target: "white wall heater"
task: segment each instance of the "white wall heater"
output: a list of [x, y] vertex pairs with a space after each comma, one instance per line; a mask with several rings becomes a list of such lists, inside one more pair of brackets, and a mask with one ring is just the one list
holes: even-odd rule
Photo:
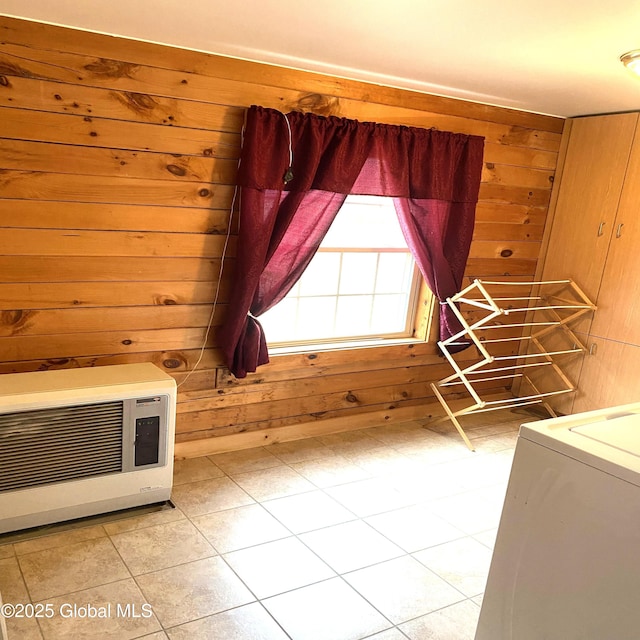
[[0, 533], [18, 530], [133, 507], [162, 502], [171, 498], [176, 402], [176, 385], [173, 379], [151, 363], [133, 364], [0, 375]]

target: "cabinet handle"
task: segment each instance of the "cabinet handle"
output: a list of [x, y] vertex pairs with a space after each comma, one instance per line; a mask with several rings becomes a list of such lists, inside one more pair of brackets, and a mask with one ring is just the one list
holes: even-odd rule
[[602, 236], [603, 234], [603, 230], [605, 223], [603, 220], [599, 225], [597, 234], [598, 236]]
[[617, 226], [616, 234], [616, 238], [620, 238], [622, 233], [622, 229], [624, 225], [625, 224], [621, 223]]
[[597, 342], [596, 344], [595, 342], [591, 344], [589, 350], [589, 355], [593, 356], [596, 354], [597, 350]]

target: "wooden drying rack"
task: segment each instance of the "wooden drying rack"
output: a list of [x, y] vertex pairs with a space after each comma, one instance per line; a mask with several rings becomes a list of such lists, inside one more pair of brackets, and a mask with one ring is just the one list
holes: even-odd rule
[[[584, 315], [595, 310], [595, 306], [571, 279], [537, 282], [495, 282], [475, 279], [468, 287], [445, 301], [462, 324], [462, 331], [437, 344], [455, 372], [430, 386], [445, 411], [451, 421], [470, 450], [474, 448], [457, 418], [463, 415], [536, 404], [542, 404], [552, 417], [558, 417], [545, 398], [573, 392], [577, 390], [555, 361], [554, 357], [585, 352], [585, 347], [569, 326]], [[498, 400], [483, 400], [477, 387], [479, 382], [519, 380], [519, 395], [527, 388], [526, 394]], [[449, 349], [461, 343], [471, 343], [477, 350], [479, 360], [462, 369]], [[455, 411], [451, 408], [443, 391], [457, 386], [469, 395], [471, 404]], [[532, 379], [532, 372], [544, 366], [558, 384], [553, 390], [541, 391]], [[492, 345], [508, 342], [520, 342], [518, 353], [510, 355], [491, 355]], [[547, 337], [559, 331], [568, 340], [569, 348], [545, 348], [544, 343]], [[484, 314], [480, 319], [469, 323], [459, 309], [459, 305], [468, 305]], [[519, 336], [491, 339], [490, 333], [500, 329], [519, 329]], [[523, 323], [503, 323], [503, 319], [511, 314], [526, 313]], [[508, 295], [493, 296], [487, 291], [494, 285]], [[530, 297], [516, 295], [524, 287], [532, 288]], [[513, 289], [513, 296], [508, 293], [508, 289]]]

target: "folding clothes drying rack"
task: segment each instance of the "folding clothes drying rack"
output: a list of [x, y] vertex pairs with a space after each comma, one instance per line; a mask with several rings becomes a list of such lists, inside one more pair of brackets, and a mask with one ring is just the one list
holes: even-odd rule
[[[474, 448], [457, 418], [463, 415], [536, 404], [543, 405], [551, 417], [558, 417], [546, 400], [549, 397], [574, 392], [576, 388], [555, 361], [554, 357], [583, 353], [587, 350], [570, 327], [582, 316], [597, 309], [576, 284], [569, 280], [534, 282], [495, 282], [475, 279], [468, 287], [445, 301], [463, 326], [461, 331], [438, 344], [444, 355], [454, 369], [454, 373], [430, 385], [446, 413], [445, 419], [449, 418], [470, 450]], [[518, 388], [518, 396], [495, 400], [483, 400], [478, 387], [482, 383], [511, 379]], [[462, 369], [451, 350], [462, 341], [476, 346], [478, 360]], [[451, 392], [460, 391], [469, 396], [469, 406], [453, 411], [445, 394], [445, 389]], [[519, 343], [517, 353], [492, 355], [491, 350], [514, 342]], [[517, 336], [492, 338], [490, 333], [505, 329], [514, 330]], [[481, 314], [480, 319], [468, 321], [459, 307], [464, 308]], [[544, 375], [541, 379], [548, 390], [541, 390], [533, 378], [544, 367]], [[515, 313], [524, 314], [524, 322], [505, 322], [505, 318]], [[494, 286], [499, 287], [499, 293], [494, 297], [489, 291]], [[531, 288], [531, 295], [518, 295], [525, 288]], [[463, 351], [466, 362], [469, 357]]]

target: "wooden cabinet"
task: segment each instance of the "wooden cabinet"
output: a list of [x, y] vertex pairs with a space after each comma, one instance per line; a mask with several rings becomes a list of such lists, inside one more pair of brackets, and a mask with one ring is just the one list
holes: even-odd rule
[[563, 173], [561, 179], [544, 269], [544, 279], [569, 278], [577, 282], [591, 301], [597, 298], [611, 234], [613, 228], [633, 139], [638, 120], [638, 113], [618, 115], [576, 119], [572, 122]]
[[598, 310], [591, 328], [592, 335], [634, 344], [640, 344], [640, 131], [636, 137], [627, 169], [617, 214], [611, 232], [611, 240], [597, 301]]
[[593, 353], [584, 357], [578, 388], [573, 404], [573, 413], [625, 404], [637, 401], [640, 397], [640, 346], [591, 336], [589, 345]]
[[640, 126], [638, 113], [581, 118], [571, 121], [564, 171], [559, 186], [542, 279], [572, 278], [599, 307], [592, 318], [577, 326], [578, 335], [588, 347], [588, 353], [568, 366], [567, 371], [579, 389], [573, 400], [565, 400], [557, 408], [561, 412], [583, 411], [640, 400], [640, 237]]

